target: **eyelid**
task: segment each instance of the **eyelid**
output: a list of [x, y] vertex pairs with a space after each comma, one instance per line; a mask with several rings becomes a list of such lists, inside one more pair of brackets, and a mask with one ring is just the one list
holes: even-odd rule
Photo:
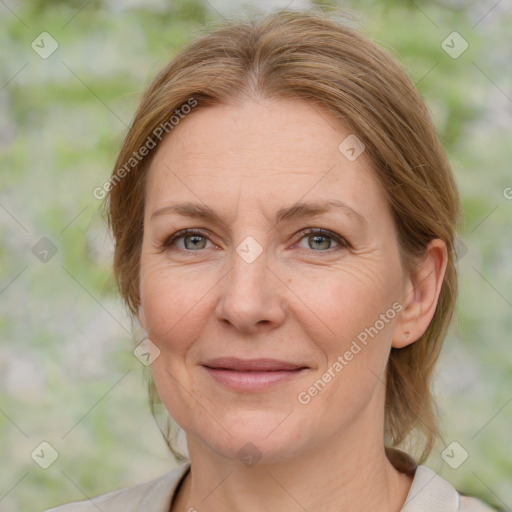
[[[341, 248], [347, 248], [351, 247], [350, 243], [346, 239], [346, 238], [334, 232], [324, 228], [310, 227], [300, 231], [295, 235], [296, 243], [309, 234], [316, 235], [314, 234], [325, 236], [331, 238], [337, 242]], [[208, 234], [201, 230], [193, 228], [185, 228], [164, 239], [161, 245], [163, 250], [169, 249], [175, 241], [181, 238], [194, 235], [206, 238], [208, 240], [213, 243], [210, 239]], [[310, 252], [327, 253], [332, 251], [330, 250], [316, 251], [311, 250]], [[201, 252], [199, 251], [189, 251], [185, 250], [185, 252]]]
[[337, 248], [332, 248], [328, 250], [320, 251], [309, 251], [315, 253], [328, 253], [332, 252], [332, 249], [347, 248], [352, 247], [345, 237], [327, 229], [323, 228], [319, 228], [309, 227], [311, 228], [306, 228], [297, 234], [297, 241], [299, 241], [305, 236], [309, 234], [314, 235], [319, 235], [328, 237], [334, 240], [338, 243], [339, 247]]
[[[164, 250], [169, 248], [177, 239], [187, 236], [192, 236], [194, 235], [203, 237], [211, 241], [208, 234], [200, 230], [192, 228], [186, 228], [181, 230], [180, 230], [173, 234], [169, 236], [164, 238], [161, 245]], [[195, 252], [193, 251], [186, 251], [189, 252]]]

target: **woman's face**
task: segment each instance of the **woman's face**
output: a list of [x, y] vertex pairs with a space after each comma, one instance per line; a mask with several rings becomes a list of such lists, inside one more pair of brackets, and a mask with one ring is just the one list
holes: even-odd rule
[[[238, 106], [219, 105], [199, 109], [182, 120], [161, 144], [152, 163], [147, 182], [140, 282], [140, 317], [150, 339], [161, 351], [151, 366], [157, 389], [169, 413], [188, 434], [222, 456], [235, 459], [250, 454], [269, 463], [315, 450], [339, 437], [349, 440], [378, 438], [382, 436], [385, 368], [405, 294], [406, 278], [401, 266], [394, 224], [381, 187], [372, 175], [365, 155], [348, 130], [341, 129], [330, 113], [300, 100], [257, 100]], [[244, 360], [273, 359], [298, 365], [302, 370], [246, 372], [212, 359], [229, 357]], [[183, 229], [195, 229], [196, 233], [171, 237]], [[186, 202], [189, 208], [172, 209]], [[311, 204], [322, 210], [312, 214]]]

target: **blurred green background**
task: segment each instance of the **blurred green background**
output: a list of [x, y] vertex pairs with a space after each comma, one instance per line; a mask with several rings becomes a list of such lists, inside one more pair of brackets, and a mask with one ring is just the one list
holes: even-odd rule
[[[112, 246], [93, 190], [109, 178], [121, 142], [142, 92], [154, 76], [185, 43], [200, 33], [207, 22], [248, 12], [240, 4], [225, 0], [163, 1], [0, 1], [0, 440], [0, 511], [36, 511], [153, 478], [176, 466], [149, 411], [142, 365], [132, 354], [131, 327], [110, 277]], [[512, 86], [511, 1], [364, 1], [354, 2], [317, 2], [316, 7], [328, 10], [339, 5], [359, 16], [359, 26], [372, 38], [389, 49], [402, 61], [427, 101], [456, 173], [465, 211], [459, 265], [461, 284], [457, 316], [444, 347], [435, 382], [444, 437], [426, 463], [461, 491], [481, 497], [504, 510], [512, 509], [512, 402], [510, 333], [512, 329], [512, 182], [511, 169]], [[445, 446], [455, 440], [470, 456], [454, 470], [440, 458]], [[35, 463], [42, 441], [50, 443], [59, 456], [46, 470]], [[311, 7], [309, 1], [258, 2], [263, 9]], [[456, 59], [444, 50], [452, 45], [454, 31], [458, 50], [467, 42], [468, 48]]]

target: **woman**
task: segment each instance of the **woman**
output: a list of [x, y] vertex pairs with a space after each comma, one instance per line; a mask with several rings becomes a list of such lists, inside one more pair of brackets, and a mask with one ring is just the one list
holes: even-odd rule
[[152, 511], [353, 510], [465, 512], [490, 509], [474, 498], [462, 497], [450, 484], [397, 448], [413, 438], [424, 461], [438, 434], [429, 382], [456, 302], [455, 235], [461, 209], [454, 178], [423, 101], [407, 74], [389, 55], [358, 32], [319, 14], [284, 11], [243, 21], [230, 21], [191, 43], [168, 64], [146, 91], [127, 135], [108, 186], [110, 223], [115, 239], [114, 270], [123, 299], [148, 334], [144, 345], [160, 400], [186, 434], [189, 460], [160, 479], [53, 510]]

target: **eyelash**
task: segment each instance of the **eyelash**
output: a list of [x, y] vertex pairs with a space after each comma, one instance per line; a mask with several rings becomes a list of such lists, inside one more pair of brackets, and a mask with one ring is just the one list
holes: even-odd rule
[[[330, 249], [350, 248], [350, 245], [345, 238], [331, 231], [321, 228], [307, 228], [298, 234], [297, 242], [298, 242], [308, 235], [321, 235], [325, 237], [333, 239], [340, 246], [329, 249], [316, 251], [310, 250], [315, 253], [329, 253], [334, 252]], [[162, 250], [169, 250], [174, 242], [179, 239], [188, 236], [199, 236], [210, 240], [204, 233], [198, 230], [188, 228], [179, 231], [164, 240], [162, 244]], [[187, 253], [200, 252], [200, 250], [195, 251], [184, 249], [179, 249]]]

